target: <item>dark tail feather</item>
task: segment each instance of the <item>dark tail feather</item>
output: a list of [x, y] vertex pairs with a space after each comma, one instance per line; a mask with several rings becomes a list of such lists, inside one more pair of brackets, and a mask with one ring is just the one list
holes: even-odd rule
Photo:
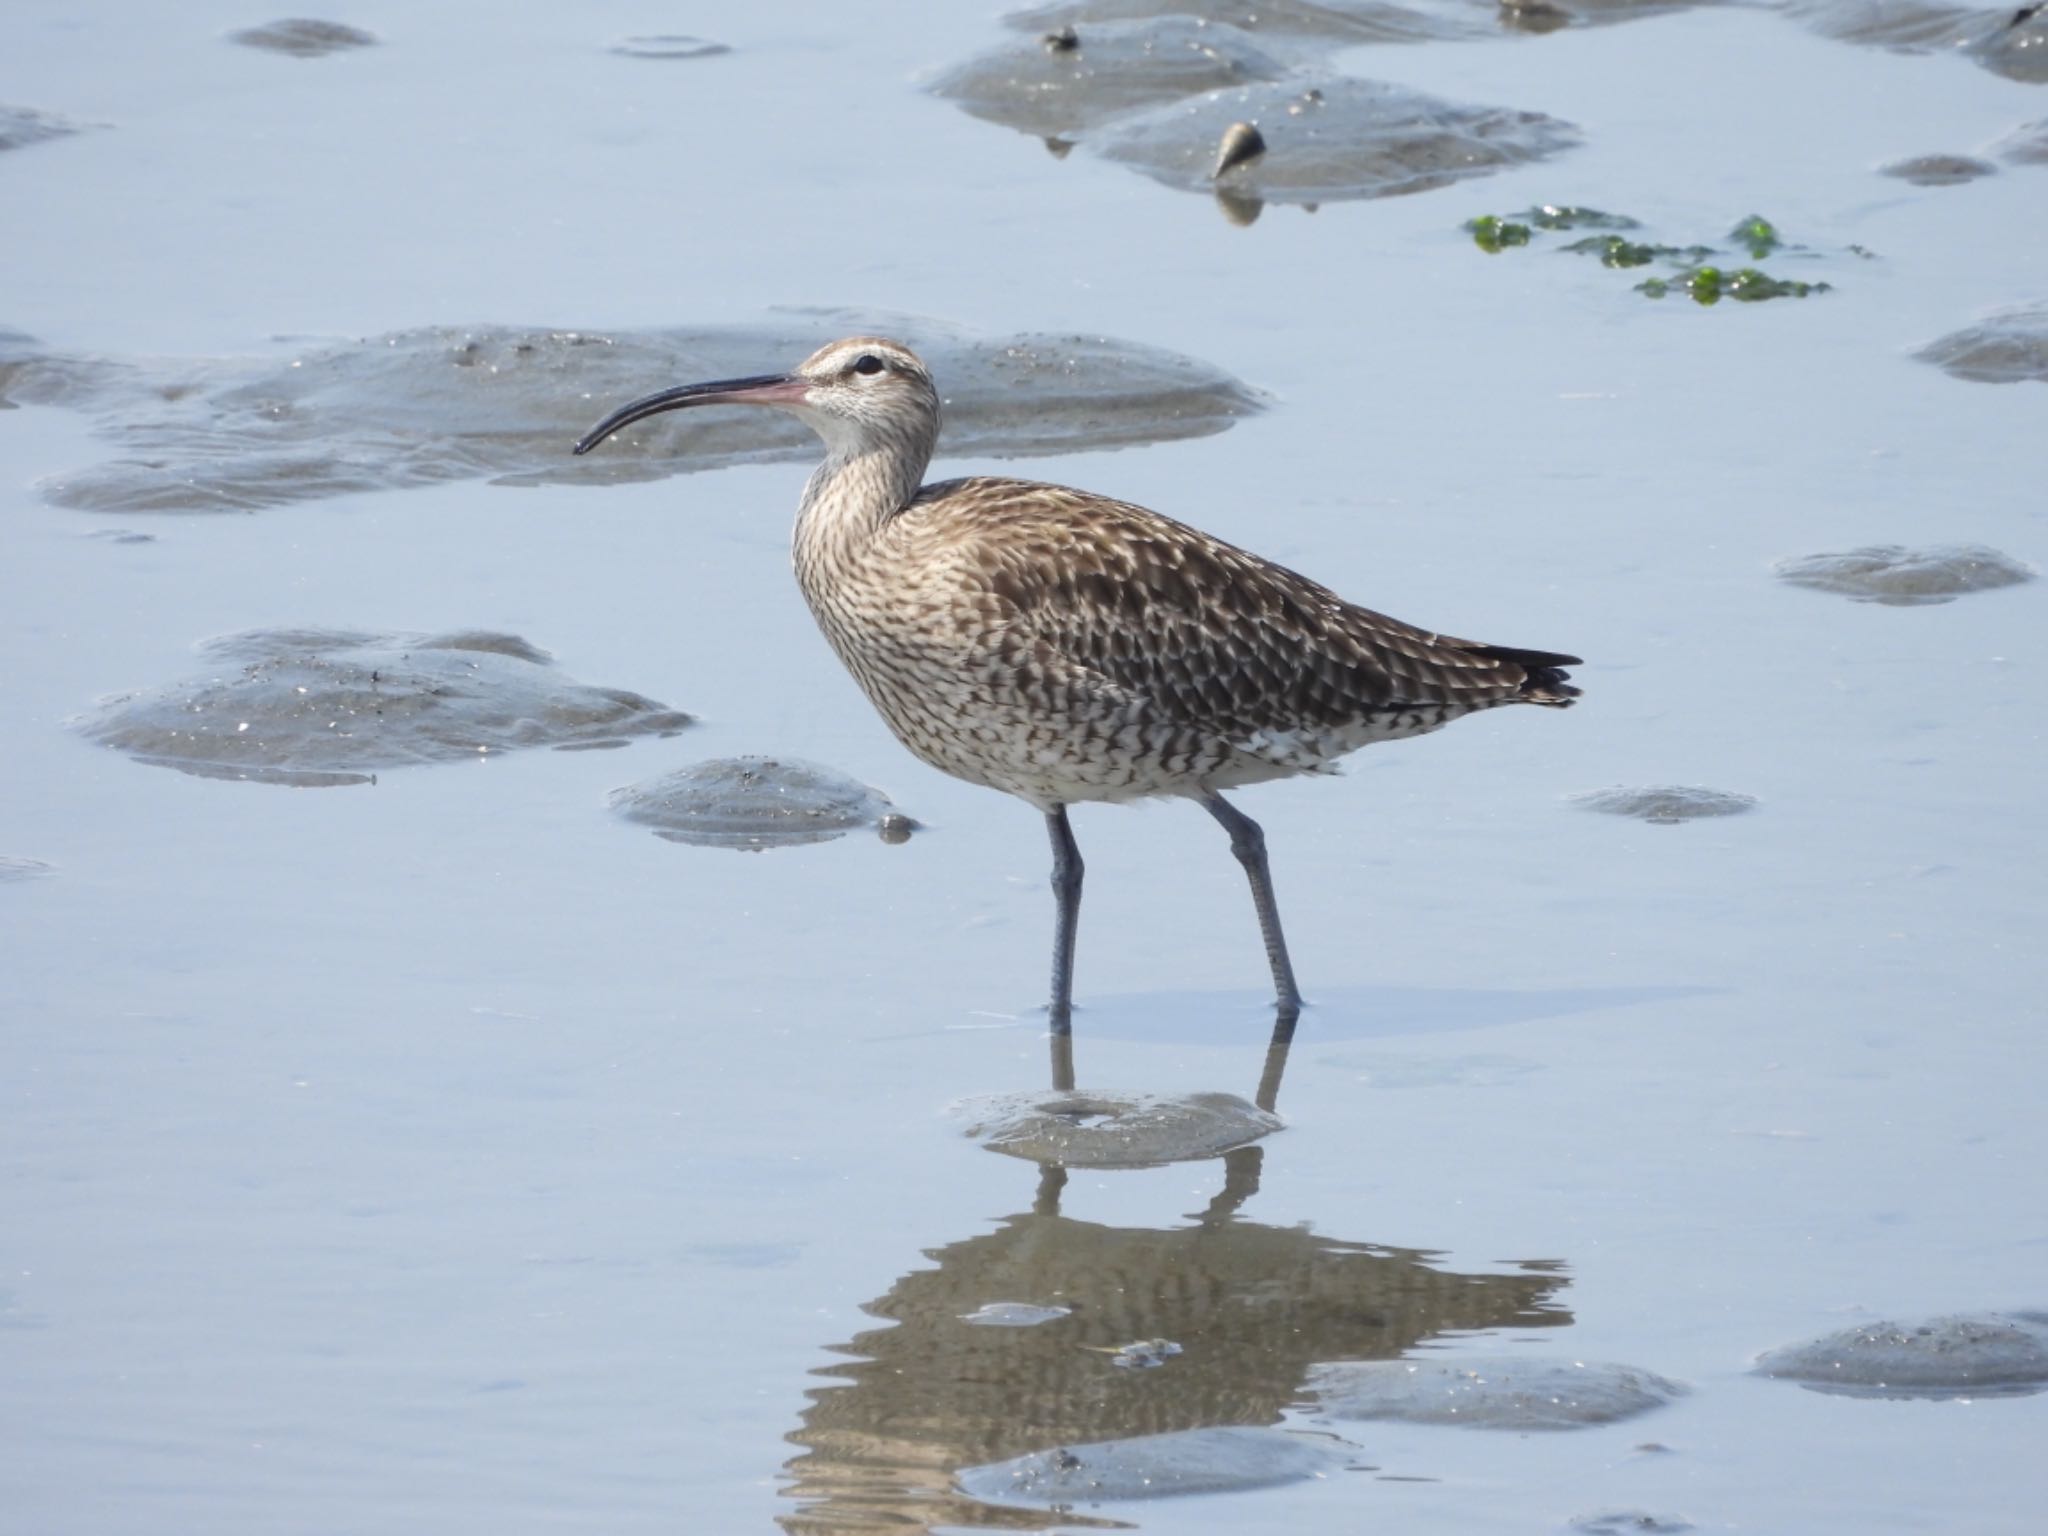
[[1564, 668], [1583, 664], [1581, 658], [1565, 654], [1503, 646], [1484, 645], [1472, 647], [1476, 654], [1517, 665], [1527, 672], [1520, 694], [1521, 701], [1558, 707], [1568, 707], [1572, 700], [1580, 696], [1582, 690], [1571, 684]]

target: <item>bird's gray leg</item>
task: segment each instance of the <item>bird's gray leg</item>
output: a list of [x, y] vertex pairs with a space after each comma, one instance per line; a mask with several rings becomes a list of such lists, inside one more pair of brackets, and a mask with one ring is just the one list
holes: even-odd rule
[[1049, 1013], [1052, 1031], [1058, 1036], [1069, 1032], [1071, 1025], [1072, 968], [1084, 867], [1063, 804], [1045, 812], [1054, 858], [1051, 881], [1057, 904]]
[[1223, 800], [1219, 794], [1211, 793], [1203, 797], [1201, 803], [1230, 834], [1232, 851], [1247, 872], [1276, 991], [1276, 1003], [1282, 1021], [1290, 1021], [1299, 1014], [1301, 1002], [1284, 939], [1272, 887], [1263, 834], [1258, 824]]

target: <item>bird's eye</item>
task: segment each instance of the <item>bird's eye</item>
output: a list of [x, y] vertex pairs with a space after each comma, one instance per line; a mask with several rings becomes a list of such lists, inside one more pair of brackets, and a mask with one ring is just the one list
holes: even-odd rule
[[863, 354], [852, 364], [852, 371], [864, 375], [873, 375], [884, 371], [885, 365], [881, 359], [873, 354]]

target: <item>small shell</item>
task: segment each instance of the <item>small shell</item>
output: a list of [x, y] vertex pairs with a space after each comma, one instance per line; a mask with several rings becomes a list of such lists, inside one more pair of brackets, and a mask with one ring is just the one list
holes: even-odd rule
[[1211, 180], [1219, 178], [1232, 169], [1264, 154], [1267, 147], [1264, 139], [1257, 127], [1248, 122], [1240, 121], [1231, 124], [1222, 136], [1216, 161], [1211, 173]]
[[1064, 53], [1076, 51], [1080, 48], [1080, 39], [1075, 27], [1068, 25], [1042, 35], [1040, 41], [1047, 51], [1053, 53]]

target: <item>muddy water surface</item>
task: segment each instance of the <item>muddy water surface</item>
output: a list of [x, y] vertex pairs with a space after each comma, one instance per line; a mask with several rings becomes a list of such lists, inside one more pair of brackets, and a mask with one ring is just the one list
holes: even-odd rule
[[[371, 6], [308, 17], [375, 46], [251, 47], [247, 7], [23, 0], [0, 23], [7, 230], [0, 253], [0, 1006], [10, 1066], [0, 1077], [0, 1524], [40, 1533], [1039, 1528], [2033, 1532], [2044, 1497], [2040, 881], [2043, 582], [1946, 578], [2045, 563], [2038, 329], [2048, 225], [2039, 22], [1966, 7], [1572, 5], [1063, 6], [1010, 22], [994, 7]], [[924, 770], [890, 739], [816, 634], [786, 571], [802, 439], [696, 412], [586, 465], [550, 457], [620, 397], [712, 372], [767, 373], [873, 316], [911, 316], [961, 405], [939, 474], [1023, 469], [1162, 507], [1418, 623], [1588, 657], [1579, 709], [1500, 712], [1355, 758], [1349, 776], [1254, 790], [1310, 1008], [1280, 1057], [1242, 877], [1210, 821], [1188, 805], [1076, 812], [1088, 872], [1071, 1076], [1042, 1164], [961, 1134], [989, 1103], [1045, 1105], [1060, 1067], [1042, 1035], [1048, 854], [1032, 811]], [[1573, 127], [1450, 187], [1289, 203], [1285, 142], [1226, 174], [1281, 188], [1254, 225], [1109, 155], [1114, 122], [1311, 77]], [[325, 739], [309, 690], [459, 636], [507, 639], [560, 660], [442, 649], [405, 682], [421, 720], [494, 718], [507, 743], [620, 746], [316, 762], [350, 789], [158, 770], [71, 727], [112, 695], [233, 710], [245, 675], [287, 686], [251, 715]], [[648, 836], [612, 798], [706, 762], [801, 763], [916, 815], [920, 830], [731, 850]], [[1485, 253], [1463, 224], [1546, 204], [1602, 207], [1681, 247], [1763, 214], [1786, 239], [1756, 266], [1831, 286], [1802, 300], [1702, 305], [1542, 240]], [[1048, 154], [1044, 98], [952, 90], [961, 70], [1069, 25], [1124, 40], [1074, 106], [1076, 153]], [[1228, 1097], [1283, 1123], [1087, 1167], [1074, 1147]], [[1166, 16], [1239, 29], [1155, 90], [1128, 40]], [[1877, 549], [1925, 596], [1804, 590], [1782, 573]], [[352, 637], [284, 665], [192, 648], [249, 634]], [[1960, 184], [1915, 185], [1882, 168], [1941, 155], [1999, 167]], [[613, 728], [596, 695], [692, 718], [682, 735]]]

